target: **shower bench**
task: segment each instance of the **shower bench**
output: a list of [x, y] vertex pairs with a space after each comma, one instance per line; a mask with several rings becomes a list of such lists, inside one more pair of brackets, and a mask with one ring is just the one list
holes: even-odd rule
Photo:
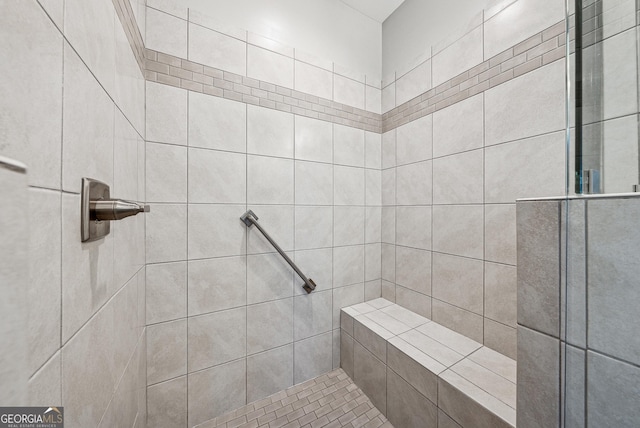
[[341, 366], [346, 372], [396, 428], [424, 427], [454, 428], [485, 427], [489, 428], [516, 427], [516, 365], [515, 361], [439, 324], [384, 299], [380, 298], [341, 309]]

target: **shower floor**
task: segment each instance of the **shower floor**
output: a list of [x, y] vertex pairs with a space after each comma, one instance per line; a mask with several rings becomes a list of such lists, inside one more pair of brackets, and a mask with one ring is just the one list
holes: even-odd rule
[[317, 428], [321, 427], [334, 428], [346, 427], [351, 428], [393, 428], [391, 424], [374, 406], [369, 399], [342, 369], [338, 369], [279, 392], [261, 400], [252, 403], [199, 425], [195, 428], [212, 428], [216, 427], [235, 428]]

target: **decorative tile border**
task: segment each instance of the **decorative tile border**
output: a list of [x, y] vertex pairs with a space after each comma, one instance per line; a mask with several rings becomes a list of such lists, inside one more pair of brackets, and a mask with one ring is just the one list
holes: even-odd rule
[[565, 57], [565, 20], [529, 38], [457, 76], [387, 112], [382, 115], [383, 123], [382, 132], [387, 132], [412, 121], [428, 115], [466, 99]]
[[344, 125], [377, 133], [381, 132], [381, 115], [356, 108], [330, 100], [244, 76], [203, 65], [174, 56], [148, 49], [146, 49], [146, 80], [193, 91], [296, 114], [307, 117]]
[[144, 50], [144, 45], [142, 37], [129, 0], [112, 0], [116, 13], [122, 25], [137, 62], [143, 75], [145, 71]]
[[563, 20], [457, 76], [381, 115], [294, 90], [229, 72], [149, 49], [145, 50], [145, 76], [147, 80], [193, 91], [278, 110], [378, 133], [384, 133], [459, 102], [565, 57], [565, 21]]

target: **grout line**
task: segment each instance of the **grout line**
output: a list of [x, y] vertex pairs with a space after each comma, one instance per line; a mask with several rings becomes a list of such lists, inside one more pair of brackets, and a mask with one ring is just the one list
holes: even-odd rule
[[[191, 148], [190, 150], [189, 126], [190, 104], [191, 96], [190, 91], [187, 91], [186, 120], [186, 161], [187, 165], [186, 172], [187, 192], [186, 197], [187, 201], [186, 208], [186, 266], [186, 315], [186, 364], [187, 368], [186, 373], [186, 417], [188, 422], [190, 418], [189, 410], [189, 331], [190, 327], [189, 306], [189, 248], [189, 201], [190, 203], [189, 192], [190, 188], [189, 183], [189, 165]], [[190, 26], [187, 24], [187, 57], [189, 57], [189, 46]], [[189, 19], [190, 8], [187, 8], [187, 23]]]

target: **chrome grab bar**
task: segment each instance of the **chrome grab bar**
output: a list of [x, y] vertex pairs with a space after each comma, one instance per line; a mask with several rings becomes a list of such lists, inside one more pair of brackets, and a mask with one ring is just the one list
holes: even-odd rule
[[253, 211], [249, 210], [240, 217], [247, 227], [251, 227], [253, 224], [258, 229], [277, 251], [300, 277], [304, 282], [303, 288], [309, 295], [316, 287], [316, 285], [312, 279], [306, 277], [296, 265], [262, 227], [257, 221], [258, 218]]

